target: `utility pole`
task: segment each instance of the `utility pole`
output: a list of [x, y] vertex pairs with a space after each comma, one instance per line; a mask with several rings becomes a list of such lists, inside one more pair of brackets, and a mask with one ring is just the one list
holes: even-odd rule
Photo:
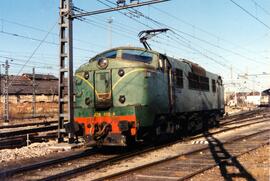
[[232, 89], [234, 92], [234, 104], [237, 104], [237, 96], [236, 85], [234, 81], [233, 83], [233, 68], [231, 64], [230, 70], [231, 82], [231, 86], [233, 86]]
[[33, 67], [32, 83], [33, 92], [32, 95], [32, 117], [35, 117], [36, 115], [36, 88], [35, 73], [35, 67]]
[[[73, 19], [78, 18], [85, 16], [89, 16], [99, 14], [131, 8], [153, 4], [158, 3], [169, 1], [170, 0], [151, 0], [144, 2], [140, 2], [133, 4], [117, 6], [118, 7], [104, 9], [90, 12], [86, 12], [74, 14], [72, 0], [60, 0], [60, 23], [59, 21], [60, 29], [60, 43], [59, 62], [60, 66], [59, 73], [58, 98], [59, 108], [58, 131], [58, 142], [63, 142], [65, 130], [64, 129], [64, 122], [67, 121], [65, 126], [69, 127], [68, 140], [69, 144], [74, 142], [74, 134], [75, 130], [74, 125], [74, 113], [73, 104], [74, 100], [73, 95], [74, 97], [73, 90]], [[67, 111], [64, 110], [65, 105], [67, 105]], [[67, 96], [64, 95], [67, 91]]]
[[110, 16], [107, 20], [107, 21], [109, 25], [109, 48], [112, 48], [112, 26], [113, 18], [111, 17]]
[[5, 64], [3, 66], [5, 69], [5, 77], [3, 90], [4, 100], [3, 115], [4, 120], [4, 124], [8, 124], [9, 122], [9, 100], [8, 85], [9, 82], [8, 81], [9, 77], [8, 70], [10, 66], [8, 60], [6, 60]]

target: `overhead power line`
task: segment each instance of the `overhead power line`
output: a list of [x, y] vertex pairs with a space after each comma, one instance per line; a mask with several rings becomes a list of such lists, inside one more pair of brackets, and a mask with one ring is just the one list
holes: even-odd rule
[[[23, 27], [29, 29], [30, 29], [41, 32], [47, 32], [45, 33], [49, 32], [45, 30], [38, 27], [31, 26], [26, 24], [19, 23], [14, 21], [11, 21], [6, 19], [0, 18], [1, 21], [4, 22], [18, 26]], [[106, 47], [92, 42], [84, 41], [86, 40], [77, 39], [73, 38], [75, 39], [73, 40], [78, 42], [87, 44], [97, 46], [103, 48], [104, 48]], [[59, 36], [59, 34], [51, 32], [50, 31], [50, 35], [52, 35], [58, 38]], [[3, 26], [2, 29], [2, 31], [4, 31], [3, 29], [5, 29]]]
[[270, 12], [268, 11], [259, 4], [254, 0], [251, 0], [254, 4], [262, 10], [267, 14], [270, 15]]
[[[208, 41], [194, 36], [188, 33], [183, 32], [173, 27], [171, 27], [155, 20], [145, 15], [139, 11], [132, 8], [132, 10], [128, 10], [129, 12], [137, 14], [142, 17], [148, 20], [152, 21], [152, 22], [160, 27], [168, 27], [174, 30], [175, 32], [172, 31], [173, 35], [173, 37], [169, 36], [166, 34], [165, 36], [170, 39], [174, 41], [178, 44], [194, 51], [200, 54], [204, 57], [214, 62], [224, 68], [230, 69], [230, 65], [229, 67], [226, 63], [221, 62], [210, 56], [204, 53], [200, 50], [190, 45], [190, 41], [186, 38], [183, 37], [177, 33], [176, 32], [179, 32], [189, 36], [203, 42], [229, 52], [247, 59], [253, 61], [253, 62], [262, 63], [257, 61], [233, 51], [214, 44]], [[217, 54], [204, 48], [202, 49], [204, 50], [223, 59], [227, 62], [228, 60], [227, 61], [224, 57]], [[138, 20], [134, 18], [132, 18], [128, 16], [130, 18], [141, 24], [145, 25], [146, 27], [153, 28], [147, 24], [143, 23], [142, 23]], [[96, 0], [103, 4], [109, 7], [111, 6], [105, 3], [100, 0]], [[116, 4], [109, 0], [108, 0], [104, 0], [112, 4]], [[118, 12], [120, 13], [126, 16], [128, 15], [126, 13]], [[184, 39], [185, 40], [181, 40], [180, 38]], [[241, 72], [240, 69], [239, 72]]]
[[[40, 66], [29, 64], [25, 65], [26, 68], [27, 67], [33, 68], [33, 67], [37, 68], [48, 69], [52, 69], [57, 70], [57, 67], [55, 66]], [[20, 65], [20, 66], [24, 65], [23, 63], [19, 63], [11, 62], [8, 64], [13, 65]], [[0, 61], [2, 63], [4, 63], [4, 61]], [[18, 59], [13, 59], [16, 60]]]
[[262, 21], [247, 10], [233, 0], [230, 0], [230, 1], [241, 9], [253, 18], [263, 25], [268, 29], [270, 30], [270, 27]]
[[[16, 33], [13, 33], [5, 31], [0, 31], [0, 33], [16, 37], [18, 37], [30, 40], [41, 42], [43, 40], [36, 38], [27, 36]], [[86, 49], [81, 48], [77, 47], [72, 47], [75, 49], [88, 52], [97, 53], [98, 53], [97, 51]], [[56, 43], [51, 41], [43, 41], [43, 43], [54, 45], [57, 45], [58, 47], [59, 43]]]
[[109, 12], [118, 11], [125, 9], [129, 9], [131, 8], [143, 6], [148, 5], [164, 2], [168, 1], [170, 0], [151, 0], [147, 1], [134, 4], [131, 4], [123, 6], [119, 6], [106, 9], [98, 10], [96, 11], [86, 12], [75, 14], [70, 17], [75, 18], [79, 18], [85, 16], [90, 16], [98, 14], [101, 14]]
[[[219, 61], [203, 53], [203, 52], [196, 48], [191, 46], [189, 40], [187, 39], [175, 32], [173, 32], [173, 37], [166, 35], [165, 36], [170, 39], [174, 41], [182, 46], [183, 46], [200, 54], [210, 60], [215, 62], [223, 67], [229, 67], [226, 64], [222, 63]], [[169, 26], [155, 20], [145, 15], [141, 12], [132, 8], [133, 11], [132, 12], [137, 14], [142, 17], [153, 22], [160, 27], [167, 27], [177, 30], [174, 28]], [[96, 0], [109, 7], [111, 6], [105, 3], [100, 0]], [[150, 26], [143, 23], [142, 24], [152, 29], [153, 27]], [[108, 0], [104, 0], [112, 4], [116, 4]], [[128, 16], [125, 13], [123, 14], [126, 16]], [[181, 38], [185, 40], [183, 40], [179, 39]], [[127, 10], [130, 11], [132, 10]]]
[[195, 29], [215, 38], [219, 41], [220, 40], [222, 40], [222, 42], [226, 42], [231, 45], [233, 45], [242, 49], [243, 50], [244, 50], [249, 53], [255, 53], [252, 50], [248, 49], [247, 48], [235, 43], [235, 42], [230, 41], [225, 39], [224, 38], [212, 33], [213, 32], [210, 32], [196, 25], [192, 24], [191, 23], [179, 18], [179, 17], [176, 16], [166, 11], [154, 6], [152, 6], [153, 9], [159, 12], [180, 22], [191, 27], [191, 28]]
[[[24, 68], [34, 55], [36, 52], [40, 47], [52, 31], [55, 27], [57, 24], [56, 22], [49, 31], [49, 33], [48, 31], [42, 40], [37, 46], [27, 60], [23, 65], [19, 71], [18, 71], [17, 75], [19, 75]], [[15, 79], [15, 76], [10, 82], [8, 86], [9, 87]]]
[[[191, 42], [191, 41], [177, 33], [175, 32], [178, 32], [182, 34], [190, 37], [194, 39], [202, 42], [214, 47], [230, 53], [237, 56], [244, 58], [247, 60], [258, 63], [259, 64], [270, 64], [268, 63], [262, 62], [251, 58], [241, 54], [240, 53], [223, 47], [219, 45], [213, 43], [209, 41], [195, 36], [191, 34], [180, 30], [157, 21], [145, 15], [141, 12], [137, 10], [131, 9], [133, 10], [128, 10], [128, 11], [136, 14], [148, 20], [152, 21], [152, 22], [160, 27], [167, 27], [174, 31], [173, 34], [174, 37], [183, 42], [185, 41], [179, 39], [178, 36], [186, 41], [185, 43], [190, 44]], [[110, 6], [100, 0], [96, 0], [107, 6]], [[115, 5], [116, 4], [109, 0], [104, 0], [110, 3]], [[149, 26], [145, 24], [146, 23], [140, 23], [142, 24], [152, 29], [154, 28]], [[212, 54], [214, 53], [210, 51], [209, 51], [204, 48], [203, 48], [204, 50], [209, 52]], [[139, 20], [134, 19], [137, 21]], [[124, 14], [125, 16], [127, 15], [125, 14]], [[167, 36], [169, 35], [164, 35]], [[221, 57], [223, 56], [218, 56]]]
[[[9, 56], [4, 56], [0, 55], [1, 58], [10, 59], [14, 60], [15, 62], [15, 60], [20, 62], [24, 62], [27, 60], [25, 59], [20, 59]], [[41, 64], [49, 66], [53, 67], [52, 66], [56, 67], [54, 66], [59, 66], [57, 64], [47, 63], [36, 61], [31, 61], [31, 63], [36, 63], [40, 65]]]

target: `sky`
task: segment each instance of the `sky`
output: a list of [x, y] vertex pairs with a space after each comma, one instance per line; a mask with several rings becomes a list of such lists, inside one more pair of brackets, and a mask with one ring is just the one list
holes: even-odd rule
[[[133, 46], [142, 47], [139, 41], [138, 34], [142, 30], [162, 28], [168, 28], [172, 30], [151, 39], [149, 43], [152, 49], [176, 58], [185, 58], [200, 65], [210, 72], [219, 74], [223, 77], [226, 90], [247, 91], [255, 90], [260, 91], [270, 87], [270, 65], [270, 0], [232, 0], [244, 9], [239, 7], [230, 0], [173, 0], [166, 2], [132, 9], [86, 17], [82, 20], [75, 19], [73, 23], [74, 53], [74, 70], [93, 56], [112, 47], [125, 46]], [[25, 73], [31, 73], [33, 67], [36, 67], [36, 73], [53, 74], [58, 76], [59, 52], [58, 38], [59, 0], [29, 0], [25, 1], [11, 0], [0, 0], [0, 64], [4, 63], [6, 59], [11, 60], [9, 72], [14, 75]], [[115, 6], [116, 0], [73, 0], [73, 5], [86, 11], [93, 11]], [[111, 25], [107, 22], [112, 19]], [[28, 59], [31, 60], [24, 66]]]

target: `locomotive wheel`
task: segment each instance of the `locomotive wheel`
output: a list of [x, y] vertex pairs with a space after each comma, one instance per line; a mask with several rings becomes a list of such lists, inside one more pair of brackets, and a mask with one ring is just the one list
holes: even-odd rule
[[203, 117], [203, 131], [207, 131], [211, 126], [211, 118], [207, 117]]
[[183, 136], [187, 136], [189, 132], [188, 127], [188, 119], [184, 119], [182, 123], [182, 132]]
[[219, 127], [220, 126], [219, 122], [220, 120], [220, 116], [219, 115], [215, 115], [214, 118], [214, 127]]

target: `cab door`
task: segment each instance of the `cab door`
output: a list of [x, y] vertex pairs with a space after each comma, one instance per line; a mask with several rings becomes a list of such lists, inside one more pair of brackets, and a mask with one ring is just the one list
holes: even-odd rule
[[95, 108], [100, 109], [105, 108], [103, 109], [108, 108], [112, 106], [112, 92], [111, 75], [111, 71], [109, 70], [101, 70], [95, 72], [95, 86], [94, 84], [95, 92]]
[[167, 78], [168, 85], [167, 83], [168, 91], [169, 107], [169, 112], [171, 113], [173, 111], [174, 105], [174, 94], [173, 81], [172, 66], [168, 59], [165, 55], [161, 55], [160, 59], [163, 61], [164, 65], [164, 74], [166, 74]]
[[222, 97], [222, 90], [223, 92], [222, 87], [222, 81], [220, 77], [219, 77], [217, 81], [217, 107], [220, 111], [222, 102], [221, 103], [222, 99], [221, 101], [222, 98], [221, 95]]

